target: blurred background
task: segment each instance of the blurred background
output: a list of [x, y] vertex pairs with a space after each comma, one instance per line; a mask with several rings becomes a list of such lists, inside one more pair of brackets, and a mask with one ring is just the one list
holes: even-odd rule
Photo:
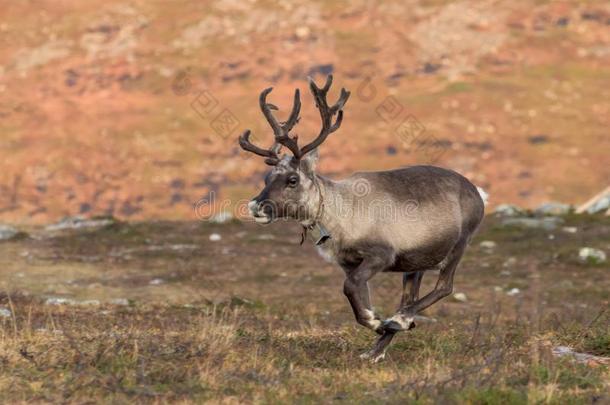
[[[610, 1], [474, 0], [307, 1], [301, 0], [104, 0], [0, 0], [0, 399], [0, 403], [388, 403], [496, 404], [557, 403], [610, 403], [610, 263]], [[425, 311], [416, 328], [395, 338], [386, 362], [371, 367], [357, 356], [370, 348], [376, 334], [358, 325], [342, 292], [344, 272], [321, 259], [310, 242], [299, 245], [302, 228], [294, 221], [263, 227], [243, 220], [239, 205], [259, 192], [267, 167], [261, 158], [238, 148], [237, 137], [248, 128], [258, 146], [271, 146], [273, 136], [258, 107], [258, 96], [265, 87], [275, 87], [268, 100], [279, 107], [280, 121], [289, 113], [295, 88], [301, 88], [303, 107], [296, 133], [303, 144], [318, 134], [321, 120], [306, 86], [308, 75], [321, 85], [330, 73], [335, 77], [329, 100], [335, 101], [342, 86], [351, 91], [342, 126], [321, 146], [319, 173], [338, 179], [360, 170], [379, 170], [417, 164], [434, 164], [459, 171], [491, 195], [486, 218], [459, 265], [452, 294]], [[402, 274], [384, 272], [371, 281], [372, 303], [382, 319], [393, 314], [401, 298]], [[423, 279], [422, 295], [435, 287], [438, 273], [430, 270]]]
[[337, 179], [356, 170], [377, 170], [415, 164], [435, 164], [455, 169], [491, 193], [490, 204], [511, 203], [530, 208], [550, 200], [580, 205], [606, 186], [610, 177], [610, 6], [602, 1], [252, 1], [223, 0], [213, 1], [2, 1], [0, 9], [0, 150], [0, 221], [27, 224], [47, 223], [66, 216], [110, 215], [123, 219], [195, 219], [197, 202], [214, 192], [218, 198], [235, 200], [251, 197], [260, 186], [266, 168], [261, 159], [240, 150], [235, 139], [246, 128], [251, 128], [258, 143], [268, 147], [272, 136], [258, 108], [258, 93], [267, 86], [276, 87], [269, 99], [286, 115], [296, 86], [303, 92], [303, 117], [296, 131], [304, 141], [319, 131], [319, 117], [307, 88], [307, 75], [322, 83], [327, 73], [335, 76], [333, 99], [342, 85], [352, 91], [341, 130], [331, 136], [321, 149], [321, 172]]

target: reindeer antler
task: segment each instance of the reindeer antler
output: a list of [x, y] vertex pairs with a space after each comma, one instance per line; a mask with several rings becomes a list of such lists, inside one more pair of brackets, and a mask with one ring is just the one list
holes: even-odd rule
[[[329, 107], [326, 98], [328, 92], [332, 84], [333, 76], [329, 75], [323, 88], [318, 88], [312, 78], [309, 78], [310, 90], [316, 102], [316, 106], [320, 112], [322, 123], [322, 127], [318, 136], [312, 142], [301, 148], [301, 157], [316, 148], [325, 141], [328, 136], [339, 128], [342, 122], [343, 116], [343, 107], [349, 98], [350, 92], [342, 88], [339, 99], [333, 106]], [[332, 120], [336, 113], [337, 117], [333, 125]]]
[[266, 102], [266, 98], [273, 88], [266, 88], [261, 94], [259, 98], [260, 107], [269, 124], [272, 128], [274, 133], [276, 145], [272, 146], [273, 150], [277, 144], [285, 146], [292, 152], [297, 159], [300, 158], [300, 151], [297, 144], [297, 138], [289, 136], [289, 133], [297, 122], [298, 122], [301, 105], [300, 100], [300, 93], [299, 88], [295, 90], [293, 109], [287, 121], [281, 124], [277, 121], [271, 112], [272, 109], [277, 110], [276, 106]]
[[[268, 94], [272, 91], [272, 87], [266, 89], [261, 92], [259, 99], [259, 104], [262, 112], [274, 132], [275, 142], [269, 149], [259, 148], [249, 141], [250, 130], [246, 130], [239, 138], [239, 144], [245, 150], [256, 154], [265, 157], [265, 162], [270, 165], [276, 165], [280, 159], [278, 155], [282, 145], [288, 148], [297, 160], [323, 143], [330, 133], [334, 132], [340, 127], [343, 116], [342, 109], [351, 94], [342, 87], [339, 100], [329, 108], [326, 97], [332, 83], [333, 76], [329, 75], [325, 85], [322, 89], [318, 88], [313, 80], [309, 78], [310, 89], [313, 95], [322, 118], [322, 128], [315, 140], [300, 149], [298, 145], [298, 137], [289, 133], [299, 120], [299, 115], [301, 106], [299, 89], [295, 89], [293, 108], [286, 122], [279, 123], [270, 111], [279, 109], [266, 101]], [[337, 117], [333, 125], [332, 120], [336, 113]]]
[[264, 162], [270, 165], [275, 165], [279, 162], [279, 158], [277, 154], [277, 151], [272, 148], [270, 149], [264, 149], [257, 146], [251, 143], [249, 139], [251, 132], [250, 130], [246, 130], [239, 138], [239, 143], [241, 147], [245, 150], [266, 158]]
[[269, 149], [264, 149], [256, 146], [250, 142], [249, 138], [250, 134], [250, 130], [246, 130], [239, 138], [239, 144], [245, 150], [256, 154], [265, 157], [265, 162], [270, 165], [276, 165], [279, 161], [278, 152], [282, 145], [291, 150], [295, 157], [300, 158], [300, 151], [297, 144], [297, 136], [292, 137], [288, 134], [299, 120], [299, 115], [301, 106], [300, 97], [300, 92], [297, 88], [295, 91], [293, 108], [287, 121], [280, 123], [276, 119], [270, 110], [279, 110], [276, 106], [266, 102], [267, 95], [274, 89], [271, 87], [262, 91], [259, 98], [259, 104], [262, 112], [274, 132], [275, 142]]

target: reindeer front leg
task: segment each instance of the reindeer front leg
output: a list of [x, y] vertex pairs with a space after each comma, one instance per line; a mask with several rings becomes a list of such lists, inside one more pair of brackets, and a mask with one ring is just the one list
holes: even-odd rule
[[360, 274], [356, 276], [350, 276], [349, 274], [344, 283], [344, 293], [348, 299], [354, 313], [357, 322], [362, 325], [375, 331], [380, 331], [381, 323], [381, 318], [377, 315], [374, 312], [370, 302], [370, 295], [367, 281], [372, 275], [365, 279], [364, 280]]
[[[368, 246], [366, 250], [354, 249], [353, 252], [343, 253], [340, 262], [346, 274], [346, 279], [344, 283], [344, 293], [348, 299], [358, 323], [381, 334], [383, 334], [381, 318], [375, 314], [371, 304], [368, 282], [373, 276], [391, 266], [394, 261], [395, 255], [391, 248], [383, 246], [372, 247]], [[366, 251], [366, 256], [362, 257], [362, 251]]]

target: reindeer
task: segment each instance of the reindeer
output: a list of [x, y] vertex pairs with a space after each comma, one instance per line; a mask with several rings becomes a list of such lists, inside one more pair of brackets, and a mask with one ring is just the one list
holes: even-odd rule
[[[273, 167], [265, 179], [265, 187], [248, 205], [250, 213], [258, 223], [267, 224], [281, 218], [296, 219], [307, 230], [315, 231], [321, 236], [316, 244], [322, 256], [335, 262], [342, 268], [346, 276], [343, 290], [353, 310], [357, 322], [380, 335], [372, 348], [360, 357], [376, 362], [384, 358], [387, 347], [397, 332], [414, 328], [416, 315], [452, 292], [454, 274], [462, 256], [484, 215], [484, 204], [477, 188], [462, 175], [444, 168], [423, 165], [376, 172], [358, 172], [343, 180], [332, 180], [316, 174], [317, 150], [330, 134], [338, 130], [343, 120], [343, 109], [351, 93], [342, 88], [338, 101], [329, 107], [327, 95], [332, 83], [332, 76], [328, 76], [322, 89], [309, 77], [309, 86], [320, 114], [322, 127], [316, 139], [300, 148], [297, 137], [290, 132], [298, 121], [301, 106], [299, 89], [295, 90], [293, 108], [286, 122], [279, 122], [271, 112], [278, 108], [266, 101], [272, 88], [265, 89], [259, 96], [260, 109], [274, 132], [275, 142], [269, 149], [260, 148], [250, 141], [250, 130], [246, 130], [239, 138], [239, 144], [246, 151], [264, 157], [267, 164]], [[367, 282], [379, 272], [403, 272], [403, 292], [399, 308], [393, 316], [384, 320], [373, 311]], [[418, 297], [423, 274], [432, 270], [440, 271], [435, 288], [423, 297]], [[281, 147], [288, 149], [292, 154], [280, 156]], [[381, 206], [381, 210], [369, 209]]]

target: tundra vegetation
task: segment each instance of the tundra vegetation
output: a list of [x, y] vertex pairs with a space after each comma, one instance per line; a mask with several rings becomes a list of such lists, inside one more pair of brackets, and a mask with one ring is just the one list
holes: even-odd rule
[[[603, 357], [610, 357], [609, 264], [582, 262], [578, 255], [582, 245], [606, 249], [610, 243], [610, 217], [567, 214], [560, 218], [562, 224], [553, 230], [511, 224], [490, 214], [463, 259], [455, 278], [456, 299], [445, 299], [423, 313], [437, 322], [420, 322], [415, 329], [397, 335], [384, 362], [372, 365], [357, 356], [370, 346], [370, 331], [356, 325], [342, 292], [343, 271], [322, 261], [309, 243], [300, 248], [298, 224], [280, 223], [264, 227], [251, 223], [169, 222], [115, 223], [92, 229], [63, 230], [25, 229], [28, 234], [0, 244], [0, 403], [48, 402], [77, 403], [88, 402], [274, 402], [470, 403], [474, 404], [513, 403], [604, 403], [610, 400], [608, 365], [598, 361], [579, 362], [569, 356], [555, 357], [552, 349], [561, 346]], [[373, 279], [374, 306], [382, 315], [390, 315], [396, 308], [402, 275], [385, 273]], [[424, 276], [422, 291], [431, 289], [437, 277]]]

